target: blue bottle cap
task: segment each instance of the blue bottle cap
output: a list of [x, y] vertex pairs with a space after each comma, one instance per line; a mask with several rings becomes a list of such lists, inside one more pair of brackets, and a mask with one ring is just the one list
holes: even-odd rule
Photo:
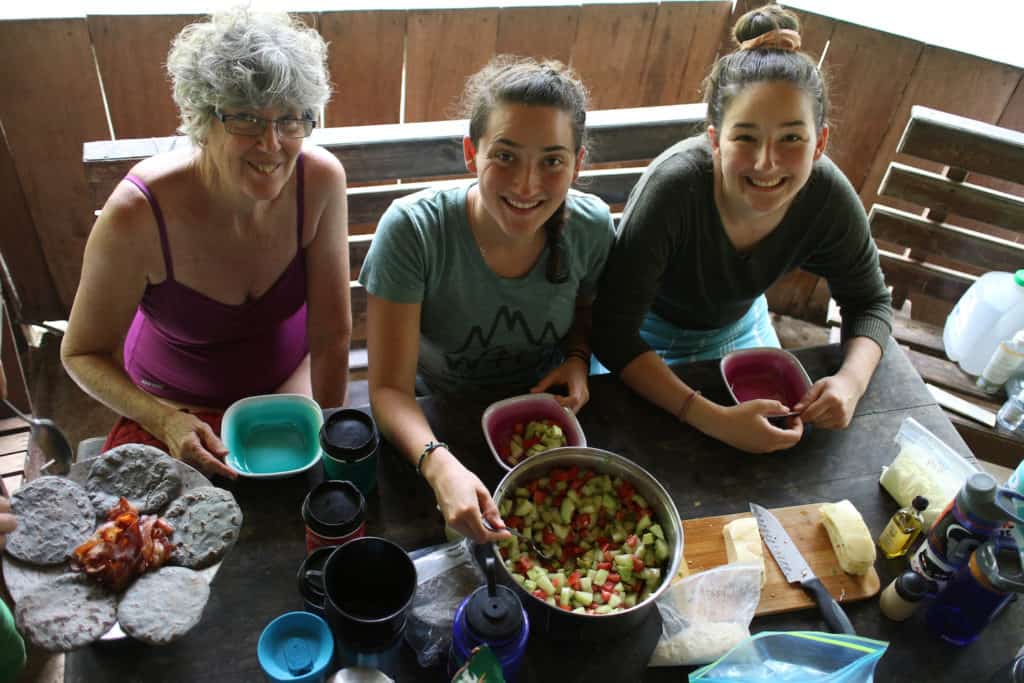
[[510, 588], [497, 585], [495, 579], [495, 560], [489, 557], [485, 561], [485, 570], [488, 580], [488, 585], [476, 589], [466, 605], [466, 621], [471, 631], [481, 640], [487, 642], [498, 642], [511, 639], [519, 633], [523, 624], [522, 606], [518, 598]]

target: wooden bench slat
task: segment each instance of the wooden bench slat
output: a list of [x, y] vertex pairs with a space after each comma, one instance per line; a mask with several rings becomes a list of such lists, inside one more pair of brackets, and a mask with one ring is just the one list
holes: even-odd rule
[[974, 378], [962, 371], [951, 361], [908, 348], [903, 346], [904, 351], [919, 374], [927, 382], [972, 398], [981, 400], [990, 403], [993, 398], [976, 386]]
[[29, 431], [5, 435], [0, 437], [0, 455], [6, 455], [19, 452], [24, 453], [27, 449], [28, 445]]
[[910, 119], [896, 151], [940, 163], [1024, 184], [1024, 133], [921, 106], [912, 106]]
[[924, 263], [881, 249], [879, 253], [881, 266], [888, 284], [898, 287], [905, 287], [909, 293], [918, 292], [933, 297], [953, 302], [957, 301], [977, 278], [971, 275], [932, 264]]
[[0, 476], [7, 476], [13, 474], [21, 474], [24, 469], [26, 451], [21, 451], [0, 456]]
[[[465, 120], [427, 122], [317, 129], [310, 141], [331, 151], [343, 161], [350, 183], [374, 182], [411, 178], [461, 175], [465, 173], [462, 139], [469, 126]], [[703, 103], [596, 111], [588, 113], [587, 131], [592, 144], [591, 158], [592, 162], [644, 160], [652, 158], [669, 146], [698, 130], [704, 123], [706, 107]], [[87, 142], [83, 147], [83, 160], [86, 176], [93, 190], [95, 203], [101, 205], [122, 177], [140, 160], [159, 152], [191, 146], [186, 137]]]
[[964, 182], [955, 182], [941, 175], [902, 164], [892, 162], [883, 179], [880, 189], [880, 194], [905, 200], [927, 208], [940, 209], [965, 217], [1006, 228], [1024, 232], [1024, 199], [1013, 195]]
[[917, 259], [929, 255], [940, 255], [946, 258], [974, 265], [984, 270], [999, 270], [1014, 271], [1024, 263], [1024, 245], [949, 224], [935, 222], [916, 214], [876, 204], [871, 209], [869, 216], [872, 234], [876, 238], [910, 248]]

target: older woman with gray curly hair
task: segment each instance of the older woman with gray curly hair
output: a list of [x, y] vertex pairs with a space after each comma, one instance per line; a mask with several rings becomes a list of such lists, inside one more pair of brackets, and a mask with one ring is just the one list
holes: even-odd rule
[[339, 161], [327, 151], [303, 142], [315, 126], [315, 117], [330, 95], [324, 42], [318, 34], [285, 14], [236, 9], [186, 27], [175, 39], [166, 62], [184, 131], [193, 147], [158, 155], [138, 163], [110, 195], [88, 239], [80, 282], [62, 348], [63, 365], [83, 389], [121, 415], [107, 439], [104, 449], [132, 441], [154, 445], [210, 474], [237, 475], [223, 460], [228, 451], [218, 435], [223, 408], [239, 398], [264, 393], [299, 393], [312, 396], [324, 407], [342, 405], [346, 395], [351, 324], [345, 171]]

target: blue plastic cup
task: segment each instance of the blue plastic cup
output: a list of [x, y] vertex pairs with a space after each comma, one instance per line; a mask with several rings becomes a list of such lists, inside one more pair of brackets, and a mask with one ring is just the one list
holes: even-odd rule
[[334, 644], [331, 631], [324, 619], [308, 611], [286, 613], [272, 620], [260, 635], [257, 646], [258, 660], [268, 682], [275, 683], [323, 683], [333, 660]]
[[380, 437], [372, 417], [361, 411], [354, 409], [340, 409], [328, 416], [321, 428], [319, 438], [323, 456], [322, 460], [328, 480], [347, 480], [355, 484], [365, 498], [376, 488], [378, 455], [380, 447]]

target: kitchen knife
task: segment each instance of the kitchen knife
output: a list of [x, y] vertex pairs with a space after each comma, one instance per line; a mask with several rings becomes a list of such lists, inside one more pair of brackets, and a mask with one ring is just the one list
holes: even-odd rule
[[750, 503], [750, 508], [756, 520], [762, 538], [789, 583], [799, 583], [803, 589], [811, 595], [819, 607], [826, 623], [832, 632], [855, 634], [855, 630], [847, 615], [810, 568], [806, 561], [776, 517], [767, 509], [754, 503]]

